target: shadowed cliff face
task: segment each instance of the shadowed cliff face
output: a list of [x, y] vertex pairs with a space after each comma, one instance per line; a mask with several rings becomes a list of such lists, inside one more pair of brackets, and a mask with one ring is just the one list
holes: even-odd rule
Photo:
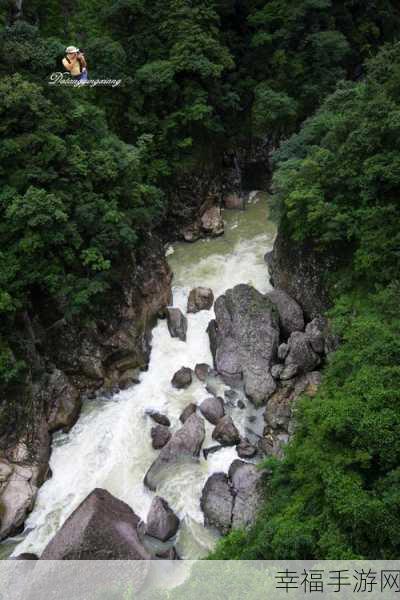
[[5, 403], [12, 401], [12, 405], [24, 402], [26, 406], [24, 423], [11, 424], [14, 415], [9, 411], [10, 425], [0, 432], [0, 540], [20, 530], [27, 515], [32, 509], [38, 488], [47, 477], [51, 434], [61, 429], [68, 431], [79, 417], [82, 395], [94, 395], [97, 390], [112, 392], [122, 389], [135, 382], [140, 371], [147, 368], [150, 353], [151, 331], [159, 316], [163, 316], [165, 308], [171, 301], [171, 285], [172, 275], [165, 258], [162, 244], [154, 239], [148, 243], [145, 256], [132, 259], [121, 267], [122, 276], [117, 278], [118, 284], [106, 297], [101, 319], [89, 324], [60, 320], [50, 327], [46, 327], [38, 314], [27, 317], [30, 325], [21, 331], [21, 344], [25, 344], [30, 368], [25, 380], [4, 399]]
[[318, 252], [311, 243], [293, 241], [280, 227], [272, 252], [267, 253], [265, 257], [269, 270], [271, 282], [275, 287], [284, 290], [301, 305], [307, 319], [311, 320], [328, 309], [330, 305], [330, 300], [327, 288], [327, 277], [337, 267], [338, 259], [334, 254]]

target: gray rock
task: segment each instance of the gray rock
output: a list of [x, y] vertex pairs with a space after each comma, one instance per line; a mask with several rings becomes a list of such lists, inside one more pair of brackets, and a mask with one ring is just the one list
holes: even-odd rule
[[200, 363], [195, 366], [195, 374], [200, 381], [204, 382], [208, 379], [207, 378], [209, 375], [211, 368], [208, 364], [204, 363]]
[[150, 467], [146, 474], [144, 481], [145, 485], [151, 490], [155, 491], [168, 466], [178, 463], [182, 461], [192, 460], [198, 457], [205, 437], [205, 431], [204, 420], [195, 413], [187, 419], [182, 427], [172, 435], [171, 439], [161, 450], [159, 455]]
[[184, 410], [182, 412], [179, 418], [182, 423], [185, 423], [189, 417], [195, 413], [196, 413], [197, 409], [197, 405], [193, 403], [190, 403], [190, 404], [186, 406]]
[[236, 450], [238, 454], [239, 457], [245, 459], [249, 459], [253, 458], [256, 454], [258, 449], [254, 446], [245, 438], [246, 439], [242, 439], [240, 443], [236, 446]]
[[151, 556], [144, 547], [139, 539], [137, 529], [140, 519], [129, 506], [102, 489], [95, 489], [76, 509], [46, 547], [40, 560], [149, 560]]
[[188, 325], [187, 319], [180, 309], [176, 308], [170, 308], [170, 307], [166, 309], [167, 311], [167, 323], [170, 334], [173, 338], [178, 338], [183, 341], [186, 341], [186, 337]]
[[221, 398], [209, 397], [204, 400], [200, 405], [200, 411], [207, 420], [214, 425], [225, 415], [224, 404]]
[[210, 310], [214, 302], [214, 296], [212, 291], [210, 288], [200, 287], [192, 289], [189, 295], [187, 309], [187, 313], [196, 313], [202, 310]]
[[325, 349], [325, 345], [324, 330], [326, 327], [326, 320], [321, 317], [316, 317], [306, 326], [305, 333], [310, 344], [315, 353], [323, 354]]
[[281, 380], [284, 381], [290, 380], [294, 378], [297, 374], [299, 369], [297, 364], [289, 364], [289, 365], [285, 367], [281, 370], [280, 377]]
[[254, 464], [247, 463], [240, 460], [235, 460], [230, 467], [228, 476], [222, 473], [217, 473], [209, 477], [203, 489], [200, 503], [204, 514], [205, 525], [215, 527], [223, 534], [228, 533], [231, 528], [240, 528], [247, 527], [253, 523], [256, 517], [257, 510], [262, 502], [262, 490], [261, 486], [262, 474]]
[[299, 304], [282, 289], [275, 289], [266, 294], [266, 295], [276, 307], [278, 311], [280, 323], [283, 333], [287, 338], [293, 331], [303, 331], [305, 326], [303, 312]]
[[37, 493], [39, 488], [46, 479], [49, 469], [48, 464], [50, 449], [50, 441], [46, 423], [43, 419], [42, 423], [37, 423], [35, 433], [36, 438], [33, 443], [23, 438], [7, 451], [5, 456], [0, 456], [0, 540], [19, 532], [22, 527], [26, 517], [33, 508]]
[[307, 334], [302, 332], [295, 332], [291, 334], [288, 342], [289, 348], [289, 352], [285, 360], [285, 367], [292, 365], [297, 366], [297, 371], [299, 374], [313, 371], [320, 363], [320, 358], [313, 350], [309, 342]]
[[212, 206], [205, 211], [202, 215], [200, 220], [201, 224], [201, 227], [205, 234], [214, 237], [221, 236], [224, 232], [224, 223], [221, 212], [220, 208], [216, 206]]
[[236, 529], [248, 527], [254, 522], [257, 514], [257, 510], [261, 504], [262, 500], [262, 474], [256, 465], [238, 460], [234, 460], [229, 470], [229, 476], [234, 493], [234, 504], [232, 514], [232, 528]]
[[230, 416], [223, 416], [218, 422], [212, 434], [212, 438], [219, 443], [224, 446], [229, 446], [238, 444], [240, 441], [240, 435]]
[[180, 523], [179, 519], [163, 498], [156, 496], [153, 500], [147, 517], [146, 534], [164, 542], [168, 540], [176, 534]]
[[240, 399], [238, 401], [238, 408], [243, 410], [244, 408], [245, 410], [246, 406], [244, 402]]
[[46, 393], [49, 399], [49, 405], [47, 419], [49, 432], [51, 433], [61, 429], [68, 432], [76, 422], [80, 412], [81, 406], [81, 402], [79, 390], [74, 386], [66, 375], [62, 371], [55, 369], [51, 374], [46, 389]]
[[222, 473], [216, 473], [209, 477], [203, 489], [200, 502], [201, 508], [204, 514], [204, 521], [205, 525], [217, 528], [221, 533], [226, 534], [230, 530], [232, 517], [233, 503], [233, 497], [231, 493], [228, 477]]
[[278, 359], [282, 361], [284, 361], [289, 351], [289, 347], [288, 344], [284, 343], [282, 343], [278, 348]]
[[279, 364], [275, 365], [271, 368], [271, 374], [274, 378], [275, 379], [279, 379], [281, 375], [281, 374], [284, 369], [283, 365]]
[[215, 367], [226, 383], [230, 385], [239, 383], [243, 378], [246, 394], [256, 405], [260, 405], [268, 399], [276, 389], [276, 384], [270, 372], [270, 368], [275, 360], [279, 341], [279, 328], [277, 312], [272, 302], [253, 288], [246, 285], [239, 285], [219, 297], [215, 303], [215, 309], [216, 319], [208, 327], [210, 343], [214, 358]]
[[151, 429], [152, 447], [155, 449], [160, 449], [164, 447], [168, 442], [171, 438], [171, 433], [167, 427], [162, 425], [157, 425]]
[[186, 388], [190, 386], [192, 382], [192, 369], [185, 367], [180, 368], [174, 375], [171, 382], [173, 386], [177, 389], [182, 389]]
[[162, 425], [168, 427], [171, 425], [170, 420], [167, 416], [157, 411], [150, 410], [145, 412], [150, 416], [153, 421], [160, 425]]

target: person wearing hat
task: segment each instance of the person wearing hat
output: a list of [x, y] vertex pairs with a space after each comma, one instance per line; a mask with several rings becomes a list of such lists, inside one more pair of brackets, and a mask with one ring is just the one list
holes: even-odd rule
[[62, 62], [64, 67], [70, 74], [72, 78], [81, 81], [86, 81], [88, 77], [87, 76], [87, 68], [86, 61], [83, 54], [79, 49], [74, 46], [70, 46], [66, 48], [66, 57], [64, 57]]

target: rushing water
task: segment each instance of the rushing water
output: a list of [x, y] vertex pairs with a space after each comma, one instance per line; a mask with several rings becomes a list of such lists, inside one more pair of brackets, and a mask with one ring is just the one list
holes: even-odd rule
[[[208, 395], [203, 384], [196, 380], [187, 390], [175, 390], [170, 382], [173, 375], [182, 365], [194, 368], [196, 363], [212, 362], [206, 328], [213, 315], [212, 309], [188, 316], [188, 331], [186, 343], [170, 337], [165, 321], [160, 321], [153, 332], [152, 352], [148, 371], [142, 374], [140, 384], [119, 393], [110, 400], [102, 398], [86, 402], [78, 422], [68, 434], [58, 433], [54, 437], [50, 464], [53, 476], [40, 489], [34, 510], [28, 518], [22, 541], [15, 548], [14, 553], [31, 552], [39, 554], [71, 513], [94, 488], [102, 487], [130, 505], [144, 521], [154, 494], [143, 486], [144, 475], [157, 454], [151, 445], [150, 429], [154, 424], [145, 413], [146, 409], [154, 409], [168, 414], [174, 431], [180, 427], [179, 416], [183, 408], [191, 402], [199, 403]], [[269, 290], [268, 275], [264, 260], [264, 253], [272, 247], [275, 229], [268, 217], [268, 209], [265, 194], [254, 195], [246, 212], [225, 212], [226, 232], [222, 238], [203, 240], [193, 244], [177, 243], [167, 251], [168, 259], [174, 274], [173, 294], [174, 304], [185, 312], [188, 294], [193, 287], [200, 285], [212, 288], [216, 297], [238, 283], [249, 283], [262, 292]], [[171, 468], [165, 481], [156, 493], [165, 498], [182, 520], [176, 546], [182, 558], [196, 558], [205, 554], [215, 543], [215, 533], [203, 528], [203, 517], [199, 503], [202, 488], [209, 474], [219, 471], [227, 472], [231, 463], [238, 456], [234, 448], [225, 448], [194, 464]], [[247, 433], [250, 423], [253, 430], [260, 424], [260, 414], [248, 403], [245, 409], [231, 408], [231, 414], [241, 434]], [[212, 426], [206, 423], [206, 438], [203, 448], [214, 444], [211, 438]]]

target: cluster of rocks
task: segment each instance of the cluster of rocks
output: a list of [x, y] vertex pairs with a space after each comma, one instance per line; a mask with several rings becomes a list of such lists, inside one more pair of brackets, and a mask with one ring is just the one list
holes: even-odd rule
[[307, 323], [301, 306], [282, 289], [275, 289], [263, 295], [250, 286], [242, 284], [229, 290], [215, 301], [215, 319], [209, 323], [208, 331], [215, 369], [225, 382], [233, 387], [242, 385], [247, 396], [256, 406], [266, 405], [264, 435], [259, 441], [259, 448], [265, 453], [281, 456], [283, 444], [287, 443], [294, 430], [293, 413], [295, 402], [301, 394], [314, 395], [321, 380], [320, 368], [328, 355], [336, 346], [337, 342], [330, 332], [327, 320], [318, 315]]
[[[41, 556], [41, 560], [148, 560], [156, 558], [177, 558], [177, 554], [172, 544], [179, 527], [179, 519], [162, 497], [154, 496], [145, 524], [128, 505], [105, 490], [97, 488], [88, 495], [68, 518], [60, 529], [47, 545]], [[152, 552], [151, 537], [160, 543], [169, 543], [158, 553]], [[34, 559], [39, 557], [31, 554], [27, 555], [23, 554], [16, 558], [23, 559]]]
[[261, 500], [261, 487], [263, 475], [254, 464], [235, 459], [230, 467], [228, 474], [216, 473], [209, 477], [203, 489], [201, 499], [201, 507], [203, 511], [205, 525], [214, 527], [224, 534], [228, 533], [231, 528], [236, 529], [246, 527], [253, 523]]

